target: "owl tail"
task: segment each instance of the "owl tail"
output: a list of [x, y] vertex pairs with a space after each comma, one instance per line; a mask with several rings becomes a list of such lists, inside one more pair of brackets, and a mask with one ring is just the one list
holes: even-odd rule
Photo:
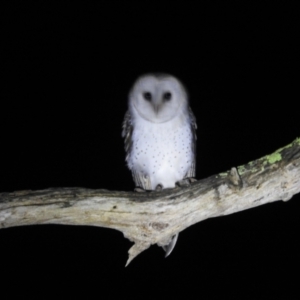
[[171, 242], [167, 245], [162, 247], [166, 253], [165, 256], [166, 257], [170, 255], [176, 244], [178, 237], [179, 234], [177, 234], [173, 236]]

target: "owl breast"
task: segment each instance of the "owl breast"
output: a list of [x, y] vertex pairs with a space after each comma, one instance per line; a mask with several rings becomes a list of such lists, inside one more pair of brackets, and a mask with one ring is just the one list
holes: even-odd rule
[[128, 165], [130, 169], [136, 172], [141, 173], [145, 176], [149, 176], [153, 190], [159, 183], [165, 188], [171, 188], [175, 187], [175, 183], [185, 177], [192, 164], [194, 159], [194, 155], [192, 147], [192, 136], [191, 127], [187, 119], [179, 116], [170, 121], [163, 123], [152, 123], [143, 119], [136, 120], [132, 137], [132, 147], [131, 152], [128, 158]]

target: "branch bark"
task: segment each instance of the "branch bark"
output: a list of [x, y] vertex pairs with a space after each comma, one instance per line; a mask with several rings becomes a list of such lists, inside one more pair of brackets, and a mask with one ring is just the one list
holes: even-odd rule
[[135, 243], [129, 251], [127, 266], [133, 258], [153, 244], [164, 245], [168, 244], [173, 235], [196, 223], [209, 218], [225, 215], [279, 200], [287, 201], [294, 195], [300, 192], [300, 137], [290, 144], [269, 155], [230, 170], [193, 183], [190, 187], [164, 190], [160, 192], [142, 193], [96, 190], [80, 188], [52, 188], [36, 191], [27, 190], [0, 194], [0, 228], [38, 224], [88, 225], [112, 228], [123, 232], [124, 236]]

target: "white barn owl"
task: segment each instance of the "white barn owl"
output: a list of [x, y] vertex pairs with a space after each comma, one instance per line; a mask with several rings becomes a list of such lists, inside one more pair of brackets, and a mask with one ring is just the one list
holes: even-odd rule
[[[196, 120], [189, 106], [187, 94], [183, 86], [177, 78], [167, 74], [147, 74], [137, 79], [132, 88], [129, 94], [128, 110], [124, 118], [122, 135], [125, 139], [126, 161], [128, 166], [132, 173], [136, 188], [146, 190], [158, 190], [168, 188], [174, 188], [177, 183], [195, 177], [195, 162]], [[166, 257], [170, 254], [176, 244], [178, 233], [172, 239], [169, 245], [162, 248], [166, 251]]]

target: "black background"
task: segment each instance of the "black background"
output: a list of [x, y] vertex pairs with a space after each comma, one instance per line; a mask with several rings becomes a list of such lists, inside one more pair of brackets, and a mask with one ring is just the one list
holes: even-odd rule
[[[127, 106], [127, 94], [135, 79], [142, 74], [150, 72], [167, 72], [181, 79], [189, 91], [191, 105], [198, 122], [197, 161], [197, 178], [204, 178], [261, 157], [291, 142], [299, 135], [299, 15], [297, 6], [289, 2], [243, 2], [239, 1], [203, 2], [145, 1], [85, 1], [35, 2], [25, 1], [1, 3], [2, 76], [1, 85], [1, 192], [52, 187], [80, 187], [130, 191], [135, 186], [125, 164], [121, 125]], [[133, 260], [129, 267], [124, 268], [131, 243], [119, 232], [103, 228], [49, 225], [1, 229], [0, 234], [1, 286], [11, 296], [20, 293], [24, 296], [64, 295], [102, 298], [106, 292], [113, 297], [154, 299], [163, 297], [214, 299], [298, 299], [300, 295], [299, 286], [299, 194], [287, 203], [281, 201], [225, 217], [210, 219], [195, 225], [182, 232], [173, 253], [166, 260], [160, 247], [153, 246]]]

